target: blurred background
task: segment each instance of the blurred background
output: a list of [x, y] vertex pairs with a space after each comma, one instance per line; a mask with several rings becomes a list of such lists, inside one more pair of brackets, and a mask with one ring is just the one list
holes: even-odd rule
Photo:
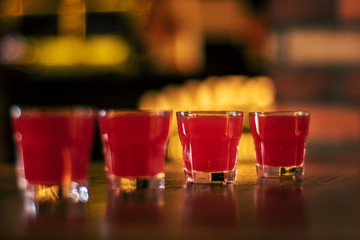
[[[313, 161], [329, 163], [339, 161], [359, 165], [360, 149], [360, 1], [356, 0], [127, 0], [52, 0], [0, 0], [0, 162], [14, 162], [14, 156], [9, 109], [13, 104], [43, 106], [89, 105], [98, 108], [169, 108], [174, 110], [199, 109], [233, 109], [246, 111], [285, 110], [308, 110], [312, 113], [307, 157]], [[240, 161], [253, 160], [253, 148], [246, 118], [239, 151]], [[175, 122], [173, 122], [169, 145], [168, 160], [178, 161], [181, 157]], [[93, 159], [103, 159], [98, 135], [94, 144]]]

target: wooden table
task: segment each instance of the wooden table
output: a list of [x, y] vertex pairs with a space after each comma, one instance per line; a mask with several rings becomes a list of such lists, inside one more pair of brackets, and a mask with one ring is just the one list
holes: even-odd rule
[[254, 163], [239, 163], [237, 183], [224, 186], [184, 185], [182, 166], [168, 163], [166, 169], [166, 188], [158, 191], [141, 191], [128, 195], [115, 196], [108, 191], [102, 162], [92, 162], [91, 175], [89, 183], [90, 199], [86, 204], [64, 204], [40, 206], [39, 214], [32, 214], [32, 206], [25, 204], [17, 189], [13, 164], [0, 164], [0, 239], [231, 239], [360, 239], [360, 163], [343, 166], [338, 163], [326, 164], [316, 164], [307, 160], [305, 177], [302, 182], [256, 179]]

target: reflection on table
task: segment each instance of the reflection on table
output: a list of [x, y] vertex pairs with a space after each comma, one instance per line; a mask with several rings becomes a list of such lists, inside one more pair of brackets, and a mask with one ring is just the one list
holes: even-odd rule
[[290, 234], [302, 235], [306, 234], [308, 227], [307, 212], [303, 187], [301, 182], [294, 181], [291, 179], [265, 178], [258, 178], [255, 190], [255, 223], [256, 227], [270, 234], [270, 233], [283, 235]]
[[353, 166], [330, 165], [326, 166], [314, 164], [310, 162], [307, 166], [307, 173], [302, 182], [263, 178], [257, 179], [252, 167], [241, 166], [236, 184], [218, 185], [184, 184], [183, 173], [177, 166], [168, 166], [167, 173], [166, 188], [158, 191], [141, 190], [126, 194], [109, 192], [103, 167], [103, 163], [93, 164], [89, 186], [89, 201], [85, 203], [68, 201], [59, 201], [48, 203], [35, 203], [24, 198], [16, 185], [15, 172], [13, 166], [0, 165], [0, 239], [155, 239], [247, 239], [359, 239], [360, 189], [359, 169]]
[[30, 199], [23, 199], [23, 208], [21, 220], [21, 232], [24, 237], [31, 239], [40, 239], [46, 236], [53, 239], [61, 238], [64, 239], [72, 239], [80, 235], [85, 238], [90, 236], [89, 206], [85, 203], [75, 203], [71, 201], [41, 202], [36, 203]]
[[107, 200], [105, 218], [105, 223], [104, 236], [107, 237], [127, 233], [131, 236], [146, 237], [142, 235], [145, 231], [158, 232], [162, 230], [166, 222], [165, 218], [163, 189], [155, 190], [146, 189], [129, 192], [117, 192], [110, 189], [108, 193]]
[[185, 187], [185, 195], [183, 209], [183, 223], [185, 228], [195, 228], [200, 227], [207, 228], [236, 228], [239, 222], [239, 218], [237, 197], [235, 191], [235, 184], [219, 185], [195, 184], [188, 183]]

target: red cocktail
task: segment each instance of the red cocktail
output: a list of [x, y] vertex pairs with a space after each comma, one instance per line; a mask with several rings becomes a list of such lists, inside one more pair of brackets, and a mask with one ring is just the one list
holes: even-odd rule
[[183, 149], [184, 168], [186, 181], [191, 182], [205, 183], [214, 182], [231, 182], [235, 180], [236, 176], [236, 171], [238, 146], [242, 130], [243, 112], [233, 111], [199, 111], [195, 112], [177, 112], [178, 130]]
[[[17, 154], [19, 170], [19, 183], [23, 189], [29, 193], [30, 190], [35, 199], [43, 200], [61, 197], [62, 196], [55, 196], [63, 194], [81, 201], [87, 201], [88, 196], [86, 184], [87, 184], [88, 168], [93, 138], [95, 118], [95, 114], [91, 109], [79, 108], [62, 108], [57, 109], [35, 108], [22, 108], [14, 107], [11, 111], [14, 129], [14, 137], [17, 147]], [[54, 192], [52, 196], [44, 193]]]
[[127, 189], [141, 187], [164, 187], [164, 171], [166, 148], [169, 133], [171, 116], [171, 111], [117, 111], [113, 110], [105, 111], [99, 111], [99, 118], [101, 134], [104, 150], [107, 173], [110, 183], [114, 188]]
[[255, 146], [255, 151], [258, 176], [263, 176], [267, 177], [276, 176], [287, 176], [300, 177], [303, 175], [306, 144], [306, 139], [309, 130], [310, 112], [270, 112], [266, 113], [258, 112], [249, 113], [250, 126]]

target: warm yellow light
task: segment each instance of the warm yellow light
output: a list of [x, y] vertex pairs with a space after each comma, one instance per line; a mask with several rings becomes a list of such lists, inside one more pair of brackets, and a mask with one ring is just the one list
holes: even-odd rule
[[240, 139], [239, 145], [238, 156], [239, 161], [244, 162], [249, 161], [253, 161], [255, 157], [254, 152], [255, 154], [255, 149], [253, 139], [251, 133], [243, 133]]
[[[241, 76], [233, 75], [234, 76], [210, 77], [202, 81], [194, 79], [189, 80], [183, 85], [169, 85], [159, 92], [151, 91], [145, 93], [139, 102], [139, 108], [148, 109], [173, 109], [173, 118], [171, 128], [171, 133], [168, 148], [168, 159], [178, 162], [182, 162], [182, 156], [181, 145], [177, 131], [176, 115], [175, 111], [192, 110], [239, 110], [244, 111], [244, 119], [243, 123], [244, 129], [249, 130], [248, 115], [248, 111], [263, 111], [272, 109], [275, 102], [275, 86], [270, 78], [263, 76], [250, 78], [245, 76]], [[254, 161], [254, 145], [250, 132], [243, 132], [239, 146], [238, 158], [240, 162]]]
[[81, 40], [77, 38], [73, 37], [60, 37], [58, 38], [46, 38], [35, 42], [35, 46], [38, 50], [38, 55], [35, 55], [33, 59], [34, 63], [39, 63], [43, 65], [52, 66], [69, 66], [81, 63], [81, 56], [83, 45]]
[[34, 200], [37, 201], [55, 201], [55, 200], [60, 198], [59, 192], [59, 186], [57, 185], [38, 185], [35, 190], [34, 193], [35, 193]]
[[107, 36], [93, 36], [89, 37], [85, 44], [86, 48], [84, 50], [87, 52], [83, 52], [83, 56], [82, 60], [84, 64], [95, 65], [114, 65], [123, 63], [129, 57], [130, 53], [130, 47], [126, 41], [119, 37]]
[[167, 158], [172, 161], [182, 164], [182, 148], [179, 136], [178, 134], [174, 134], [170, 137], [168, 145]]
[[214, 97], [212, 89], [209, 83], [211, 82], [203, 82], [198, 85], [195, 97], [195, 102], [193, 103], [198, 109], [199, 110], [210, 110], [216, 106], [214, 103]]
[[136, 188], [137, 180], [134, 178], [120, 178], [120, 181], [121, 189], [126, 192], [130, 192], [136, 190]]
[[127, 42], [120, 37], [116, 36], [92, 36], [85, 40], [85, 39], [72, 36], [64, 36], [60, 37], [48, 37], [32, 39], [26, 42], [28, 45], [24, 46], [28, 51], [23, 59], [18, 60], [20, 64], [37, 64], [47, 66], [72, 66], [76, 65], [109, 66], [120, 65], [126, 61], [131, 53], [131, 49]]
[[274, 103], [275, 99], [275, 86], [271, 79], [267, 77], [262, 77], [258, 79], [257, 80], [257, 84], [255, 88], [254, 98], [256, 98], [256, 102], [258, 106], [265, 107], [266, 107]]
[[156, 108], [160, 107], [156, 98], [162, 98], [166, 106], [176, 110], [188, 110], [186, 109], [207, 110], [232, 109], [250, 111], [256, 110], [257, 111], [268, 109], [275, 103], [275, 88], [271, 79], [267, 77], [259, 77], [249, 78], [245, 76], [226, 76], [222, 77], [210, 77], [202, 81], [191, 79], [183, 85], [171, 85], [167, 86], [162, 90], [158, 92], [151, 91], [151, 96], [146, 92], [139, 102], [139, 108], [145, 107], [143, 106]]

